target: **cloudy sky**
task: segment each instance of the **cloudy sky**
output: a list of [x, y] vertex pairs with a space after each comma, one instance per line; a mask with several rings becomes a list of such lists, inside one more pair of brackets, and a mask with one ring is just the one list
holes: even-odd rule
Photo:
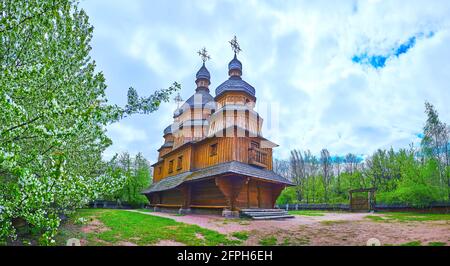
[[[213, 96], [215, 88], [228, 78], [227, 66], [233, 55], [228, 42], [236, 34], [242, 49], [239, 58], [243, 64], [243, 78], [255, 87], [260, 112], [265, 119], [264, 135], [279, 145], [274, 155], [279, 158], [288, 158], [290, 148], [309, 149], [317, 155], [324, 146], [333, 154], [353, 153], [367, 155], [379, 148], [406, 147], [411, 143], [418, 143], [425, 119], [423, 102], [428, 101], [435, 105], [443, 121], [450, 124], [450, 0], [435, 1], [374, 1], [215, 1], [83, 0], [80, 6], [86, 10], [95, 29], [92, 44], [92, 57], [96, 60], [98, 69], [104, 72], [108, 86], [107, 95], [111, 103], [125, 105], [128, 86], [134, 86], [141, 95], [148, 95], [158, 88], [166, 88], [175, 81], [182, 84], [181, 96], [187, 100], [195, 90], [195, 74], [202, 63], [196, 52], [205, 46], [213, 59], [206, 63], [212, 77], [210, 89]], [[141, 152], [154, 163], [157, 156], [156, 151], [163, 142], [162, 131], [172, 120], [175, 103], [162, 105], [156, 113], [131, 117], [109, 127], [109, 135], [115, 144], [104, 155], [108, 158], [116, 152], [127, 151], [134, 153]], [[272, 112], [267, 115], [267, 105]]]

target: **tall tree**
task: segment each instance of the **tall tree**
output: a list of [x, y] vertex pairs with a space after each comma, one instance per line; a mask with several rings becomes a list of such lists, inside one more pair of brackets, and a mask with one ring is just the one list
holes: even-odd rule
[[324, 196], [325, 202], [328, 202], [329, 198], [328, 199], [328, 194], [331, 181], [332, 174], [331, 157], [329, 152], [326, 148], [321, 151], [321, 159], [320, 159], [322, 167], [322, 180], [324, 188]]
[[123, 185], [124, 177], [111, 175], [111, 170], [102, 160], [102, 153], [112, 142], [105, 134], [107, 125], [133, 113], [150, 113], [157, 109], [162, 102], [169, 100], [170, 94], [179, 89], [179, 84], [175, 83], [167, 89], [159, 90], [148, 97], [139, 97], [134, 89], [130, 87], [128, 104], [124, 108], [114, 105], [108, 105], [105, 95], [105, 79], [102, 73], [95, 70], [95, 63], [89, 55], [93, 29], [84, 10], [78, 8], [78, 1], [66, 0], [0, 0], [0, 177], [0, 241], [7, 238], [11, 239], [16, 236], [13, 222], [22, 218], [42, 234], [41, 243], [50, 245], [60, 222], [59, 216], [103, 195], [111, 194]]
[[282, 176], [288, 179], [291, 179], [291, 173], [290, 162], [287, 160], [274, 159], [273, 166], [273, 171], [281, 176]]
[[293, 180], [296, 185], [296, 188], [297, 198], [300, 202], [304, 197], [303, 193], [304, 183], [306, 178], [305, 167], [305, 163], [304, 159], [300, 150], [292, 150], [291, 152], [290, 167], [292, 171], [292, 176]]
[[432, 159], [436, 160], [439, 170], [440, 181], [448, 186], [448, 197], [450, 200], [450, 176], [448, 172], [449, 162], [449, 146], [450, 132], [447, 125], [440, 121], [438, 113], [432, 104], [425, 102], [425, 111], [427, 118], [424, 128], [424, 136], [421, 143], [425, 155]]

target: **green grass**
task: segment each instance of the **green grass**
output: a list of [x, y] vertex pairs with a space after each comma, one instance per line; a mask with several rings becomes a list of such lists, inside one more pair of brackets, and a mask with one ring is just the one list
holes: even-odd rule
[[277, 244], [277, 240], [276, 237], [272, 236], [268, 236], [270, 237], [265, 237], [259, 240], [259, 244], [263, 246], [275, 246]]
[[287, 212], [292, 215], [309, 216], [324, 216], [324, 212], [323, 211], [309, 210], [292, 210]]
[[251, 221], [251, 219], [247, 218], [226, 218], [224, 219], [217, 219], [224, 225], [226, 225], [232, 223], [236, 223], [240, 225], [249, 225]]
[[247, 240], [249, 237], [249, 232], [245, 231], [240, 231], [242, 232], [235, 232], [231, 235], [234, 237], [243, 241]]
[[281, 246], [303, 246], [308, 245], [310, 244], [310, 240], [309, 237], [305, 236], [303, 237], [288, 237], [284, 238], [283, 242], [282, 242]]
[[446, 246], [446, 243], [442, 242], [430, 242], [429, 241], [428, 246]]
[[365, 216], [365, 218], [370, 219], [376, 222], [384, 222], [382, 221], [388, 222], [388, 219], [386, 219], [380, 216], [374, 215], [369, 215]]
[[323, 225], [330, 226], [338, 224], [342, 224], [349, 223], [349, 221], [343, 220], [328, 220], [324, 221], [319, 222]]
[[107, 244], [114, 245], [122, 241], [130, 242], [139, 245], [150, 245], [155, 244], [162, 240], [169, 240], [179, 242], [187, 245], [200, 246], [205, 245], [209, 246], [226, 245], [236, 245], [241, 243], [241, 241], [228, 239], [227, 236], [211, 230], [200, 227], [196, 225], [190, 225], [178, 222], [172, 219], [121, 210], [89, 209], [83, 209], [78, 211], [72, 219], [83, 217], [90, 219], [97, 219], [106, 227], [100, 232], [90, 232], [85, 234], [79, 233], [80, 225], [78, 231], [73, 228], [66, 230], [61, 230], [63, 235], [83, 238], [87, 240], [89, 245], [103, 245]]
[[422, 242], [421, 244], [421, 241], [411, 241], [413, 242], [409, 242], [401, 244], [399, 245], [401, 246], [421, 246]]
[[401, 222], [418, 221], [450, 221], [450, 214], [423, 213], [407, 212], [382, 212], [379, 214], [383, 214], [383, 216], [371, 215], [366, 216], [366, 218], [379, 222], [384, 222], [397, 221]]

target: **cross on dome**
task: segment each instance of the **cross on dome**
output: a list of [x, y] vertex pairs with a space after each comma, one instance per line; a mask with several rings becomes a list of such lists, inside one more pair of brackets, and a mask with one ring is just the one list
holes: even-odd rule
[[231, 45], [232, 49], [236, 55], [237, 54], [241, 51], [241, 49], [237, 40], [237, 38], [235, 35], [234, 38], [230, 41], [229, 42]]
[[205, 47], [203, 48], [202, 49], [198, 51], [198, 53], [201, 58], [204, 64], [208, 59], [209, 61], [211, 58], [207, 51]]

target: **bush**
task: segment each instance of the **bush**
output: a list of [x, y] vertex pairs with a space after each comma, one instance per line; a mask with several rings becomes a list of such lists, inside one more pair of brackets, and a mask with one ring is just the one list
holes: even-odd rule
[[438, 187], [429, 186], [422, 184], [416, 184], [411, 186], [403, 186], [391, 192], [379, 193], [377, 197], [377, 201], [390, 204], [396, 203], [400, 203], [407, 204], [414, 207], [422, 207], [427, 206], [434, 202], [442, 200], [442, 193]]
[[280, 205], [287, 204], [294, 204], [298, 202], [297, 199], [295, 187], [287, 187], [289, 188], [285, 188], [281, 193], [276, 202], [276, 204]]

